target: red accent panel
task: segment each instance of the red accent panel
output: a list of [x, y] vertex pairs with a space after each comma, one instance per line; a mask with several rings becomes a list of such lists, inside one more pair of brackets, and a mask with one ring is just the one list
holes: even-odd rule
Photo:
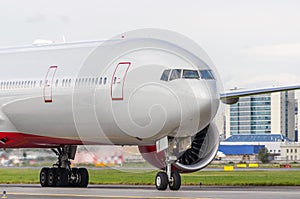
[[[63, 138], [57, 138], [44, 136], [40, 136], [27, 134], [16, 132], [0, 132], [0, 148], [53, 148], [65, 145], [83, 145], [82, 141]], [[93, 144], [91, 143], [84, 143], [85, 144]]]
[[156, 151], [156, 145], [152, 145], [154, 146], [140, 146], [138, 147], [140, 152], [144, 159], [152, 165], [156, 167], [156, 168], [163, 169], [166, 167], [165, 160], [165, 155], [163, 151], [162, 151], [158, 153]]

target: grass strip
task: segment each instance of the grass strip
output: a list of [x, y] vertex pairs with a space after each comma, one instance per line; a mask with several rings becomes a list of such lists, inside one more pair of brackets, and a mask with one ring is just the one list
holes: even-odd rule
[[[186, 174], [182, 174], [182, 185], [199, 185], [201, 183], [206, 186], [213, 185], [246, 186], [300, 186], [300, 171], [296, 170], [278, 170], [274, 171], [256, 170], [251, 170], [247, 171], [203, 171]], [[154, 185], [154, 179], [157, 172], [155, 171], [148, 172], [143, 173], [139, 172], [129, 172], [107, 169], [102, 170], [89, 170], [90, 178], [90, 184], [117, 184], [140, 185]], [[34, 169], [2, 168], [0, 168], [0, 184], [34, 184], [39, 183], [39, 169]]]

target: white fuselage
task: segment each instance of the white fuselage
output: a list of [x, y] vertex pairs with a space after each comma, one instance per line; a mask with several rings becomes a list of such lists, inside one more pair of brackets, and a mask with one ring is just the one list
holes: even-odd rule
[[[154, 144], [156, 140], [165, 136], [180, 137], [187, 137], [195, 134], [211, 123], [218, 109], [219, 101], [219, 95], [215, 79], [191, 78], [183, 78], [185, 70], [207, 70], [211, 68], [197, 57], [172, 44], [158, 40], [150, 39], [121, 39], [107, 42], [88, 42], [27, 47], [6, 49], [0, 50], [0, 64], [1, 68], [0, 79], [0, 132], [11, 133], [15, 132], [24, 134], [72, 140], [79, 140], [87, 144], [100, 144], [141, 145]], [[180, 69], [182, 78], [165, 81], [161, 80], [162, 73], [168, 69]]]

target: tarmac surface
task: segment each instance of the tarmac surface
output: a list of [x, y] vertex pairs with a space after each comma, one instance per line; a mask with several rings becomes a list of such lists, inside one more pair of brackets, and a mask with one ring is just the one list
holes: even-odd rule
[[[24, 185], [12, 184], [10, 185], [0, 185], [0, 198], [16, 199], [17, 198], [27, 199], [40, 198], [48, 199], [61, 198], [88, 199], [95, 198], [99, 198], [144, 199], [142, 198], [156, 199], [160, 198], [165, 199], [177, 199], [181, 198], [190, 199], [194, 198], [203, 199], [275, 199], [279, 198], [290, 199], [300, 199], [300, 186], [268, 186], [264, 187], [258, 186], [234, 187], [224, 186], [225, 187], [220, 186], [216, 187], [184, 186], [178, 191], [172, 191], [168, 190], [164, 191], [157, 191], [154, 186], [128, 185], [91, 185], [87, 188], [43, 188], [38, 185]], [[2, 194], [5, 190], [6, 194]]]

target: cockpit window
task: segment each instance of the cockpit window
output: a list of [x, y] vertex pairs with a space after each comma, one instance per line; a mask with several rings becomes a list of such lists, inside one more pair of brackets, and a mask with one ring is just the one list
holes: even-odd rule
[[214, 79], [214, 77], [211, 70], [200, 70], [201, 78], [204, 79], [209, 80], [210, 79]]
[[199, 74], [197, 70], [183, 70], [183, 74], [182, 78], [189, 79], [199, 79]]
[[162, 75], [161, 78], [161, 80], [166, 81], [168, 81], [169, 76], [170, 72], [170, 69], [166, 70], [165, 70]]
[[173, 69], [170, 77], [170, 81], [173, 80], [182, 78], [181, 77], [181, 69], [174, 69], [174, 71]]

